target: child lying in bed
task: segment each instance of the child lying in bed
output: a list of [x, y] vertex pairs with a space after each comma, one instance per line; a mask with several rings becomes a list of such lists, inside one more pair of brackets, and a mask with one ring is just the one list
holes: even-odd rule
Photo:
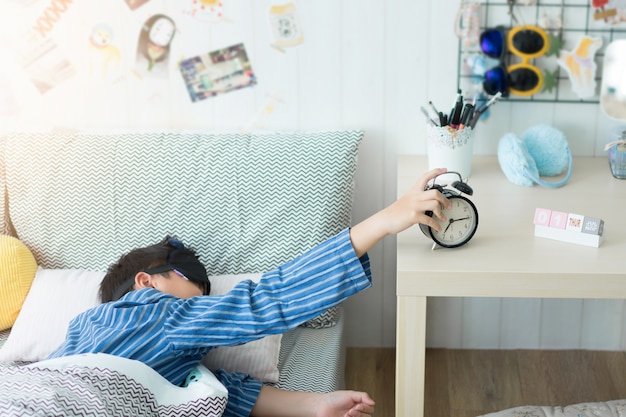
[[[179, 385], [213, 347], [242, 344], [272, 334], [285, 332], [313, 318], [352, 295], [371, 286], [371, 276], [367, 251], [385, 236], [398, 233], [417, 223], [427, 224], [439, 231], [439, 223], [424, 212], [431, 211], [444, 222], [441, 208], [450, 204], [438, 190], [423, 191], [427, 182], [446, 170], [437, 169], [424, 174], [408, 192], [394, 203], [353, 227], [345, 230], [291, 261], [265, 274], [257, 284], [247, 281], [241, 282], [226, 295], [208, 296], [210, 285], [205, 267], [199, 262], [194, 251], [183, 246], [180, 241], [170, 238], [151, 246], [132, 250], [109, 268], [101, 286], [102, 304], [77, 316], [71, 323], [65, 341], [49, 358], [85, 353], [107, 353], [141, 361], [150, 366], [174, 384]], [[320, 393], [285, 391], [265, 385], [245, 374], [217, 370], [216, 376], [228, 390], [229, 396], [224, 416], [329, 416], [370, 416], [374, 409], [374, 402], [367, 393], [351, 391]]]

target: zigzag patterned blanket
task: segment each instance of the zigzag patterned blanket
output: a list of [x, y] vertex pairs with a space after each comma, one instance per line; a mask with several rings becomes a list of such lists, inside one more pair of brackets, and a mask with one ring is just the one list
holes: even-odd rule
[[[64, 366], [60, 369], [51, 369], [32, 365], [0, 368], [0, 416], [7, 416], [173, 416], [200, 416], [221, 417], [226, 405], [227, 395], [213, 395], [210, 388], [200, 387], [200, 383], [195, 383], [194, 393], [190, 393], [188, 389], [172, 386], [163, 390], [164, 385], [152, 385], [151, 390], [136, 379], [115, 369], [82, 366], [84, 365]], [[141, 370], [137, 365], [130, 366], [130, 374], [144, 373], [137, 379], [154, 378], [151, 370]]]

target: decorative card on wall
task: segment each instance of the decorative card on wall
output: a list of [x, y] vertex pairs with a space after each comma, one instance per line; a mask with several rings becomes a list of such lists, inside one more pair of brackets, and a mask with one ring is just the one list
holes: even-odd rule
[[42, 38], [30, 30], [16, 43], [12, 45], [17, 56], [22, 69], [28, 76], [41, 94], [45, 93], [75, 75], [75, 68], [60, 49], [55, 41], [51, 38]]
[[135, 10], [136, 9], [142, 5], [148, 2], [150, 0], [125, 0], [126, 3], [131, 10]]
[[180, 69], [192, 102], [201, 100], [231, 91], [256, 85], [257, 81], [243, 43], [242, 43], [181, 61]]
[[66, 14], [72, 5], [72, 1], [66, 1], [50, 1], [40, 13], [34, 21], [32, 28], [35, 32], [43, 38], [47, 37], [56, 27], [59, 23], [61, 21], [66, 19]]
[[176, 26], [173, 20], [168, 16], [161, 14], [156, 14], [146, 20], [141, 29], [138, 42], [135, 69], [135, 73], [141, 78], [149, 76], [152, 77], [167, 78], [169, 74], [169, 56], [170, 46], [176, 31]]
[[223, 0], [188, 0], [189, 4], [188, 9], [184, 11], [184, 13], [200, 21], [210, 23], [218, 23], [227, 20], [225, 17]]
[[576, 46], [571, 50], [561, 50], [557, 62], [567, 73], [570, 81], [572, 90], [576, 95], [582, 99], [593, 98], [596, 94], [596, 75], [597, 65], [595, 59], [596, 53], [602, 45], [602, 38], [598, 38], [584, 35], [579, 40]]
[[295, 5], [291, 2], [283, 5], [274, 5], [270, 7], [269, 16], [271, 31], [274, 42], [272, 46], [280, 50], [283, 48], [296, 46], [302, 43], [304, 39], [299, 19]]
[[114, 33], [112, 27], [104, 22], [101, 22], [94, 25], [89, 36], [88, 47], [88, 75], [105, 78], [114, 71], [119, 71], [122, 59], [122, 54], [119, 48], [114, 43]]
[[626, 3], [622, 0], [591, 0], [592, 6], [594, 9], [593, 19], [597, 21], [603, 21], [609, 25], [613, 25], [626, 22]]

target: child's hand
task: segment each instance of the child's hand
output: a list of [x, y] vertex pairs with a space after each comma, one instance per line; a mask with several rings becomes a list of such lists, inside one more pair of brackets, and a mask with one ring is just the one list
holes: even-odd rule
[[374, 413], [375, 403], [367, 393], [354, 391], [336, 391], [334, 392], [322, 394], [316, 404], [313, 408], [315, 417], [370, 417]]
[[[440, 231], [441, 225], [434, 217], [438, 218], [443, 222], [447, 221], [442, 212], [443, 208], [450, 208], [450, 202], [438, 190], [432, 189], [424, 192], [424, 190], [429, 181], [437, 176], [446, 172], [446, 169], [434, 169], [422, 175], [412, 188], [408, 191], [395, 202], [379, 213], [384, 216], [383, 220], [387, 228], [387, 234], [396, 234], [418, 223], [426, 224], [436, 230]], [[426, 212], [432, 212], [433, 216], [429, 216]]]
[[[396, 201], [387, 207], [365, 220], [354, 226], [350, 231], [351, 240], [356, 254], [360, 257], [385, 236], [398, 233], [416, 224], [421, 223], [429, 226], [438, 231], [442, 230], [437, 218], [443, 222], [447, 221], [442, 213], [443, 208], [450, 208], [451, 203], [441, 192], [435, 189], [424, 191], [425, 187], [431, 179], [446, 172], [445, 168], [432, 170], [422, 175], [413, 187]], [[432, 216], [428, 216], [427, 212], [432, 212]]]

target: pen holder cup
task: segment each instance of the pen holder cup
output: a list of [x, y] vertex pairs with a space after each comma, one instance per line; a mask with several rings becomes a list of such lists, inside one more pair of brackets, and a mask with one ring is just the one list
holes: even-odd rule
[[[471, 172], [474, 138], [474, 130], [468, 127], [461, 130], [456, 130], [448, 126], [438, 126], [428, 125], [426, 137], [427, 145], [427, 152], [429, 169], [440, 168], [447, 168], [448, 171], [454, 171], [459, 173], [464, 180], [470, 176]], [[458, 176], [446, 174], [438, 178], [445, 181], [458, 179]]]

